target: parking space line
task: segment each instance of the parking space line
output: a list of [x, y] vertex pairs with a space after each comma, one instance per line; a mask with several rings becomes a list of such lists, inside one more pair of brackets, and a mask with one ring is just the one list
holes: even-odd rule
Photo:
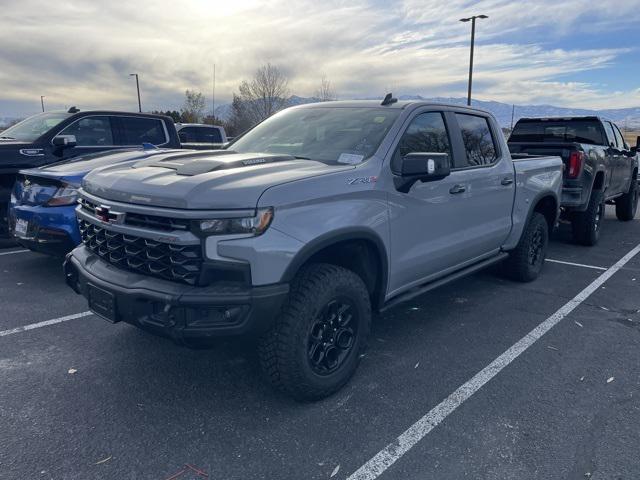
[[392, 442], [374, 456], [355, 472], [349, 476], [347, 480], [373, 480], [377, 478], [428, 434], [482, 387], [518, 357], [596, 291], [612, 276], [640, 252], [640, 243], [612, 266], [599, 276], [572, 299], [493, 361], [486, 367], [461, 386], [406, 430]]
[[18, 250], [6, 252], [0, 252], [0, 256], [10, 255], [12, 254], [16, 254], [28, 252], [31, 250], [25, 249], [21, 250]]
[[548, 262], [561, 264], [579, 267], [588, 268], [602, 271], [606, 271], [607, 269], [606, 267], [602, 267], [596, 266], [577, 263], [570, 262], [553, 259], [548, 259], [547, 257], [546, 261]]
[[8, 330], [0, 331], [0, 337], [6, 336], [23, 332], [48, 326], [73, 320], [89, 316], [94, 314], [90, 311], [86, 311], [80, 313], [69, 315], [62, 317], [27, 325], [14, 328]]

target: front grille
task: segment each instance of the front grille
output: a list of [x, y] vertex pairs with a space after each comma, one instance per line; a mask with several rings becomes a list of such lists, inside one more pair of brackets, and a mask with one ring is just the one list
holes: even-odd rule
[[[155, 230], [168, 231], [190, 231], [190, 220], [135, 213], [126, 213], [124, 223], [128, 225]], [[80, 201], [81, 208], [90, 214], [95, 215], [95, 209], [99, 206], [83, 197]]]
[[193, 285], [197, 284], [201, 274], [203, 260], [200, 245], [174, 245], [140, 237], [113, 232], [84, 220], [80, 219], [79, 226], [82, 239], [87, 248], [111, 264], [127, 270], [164, 279]]

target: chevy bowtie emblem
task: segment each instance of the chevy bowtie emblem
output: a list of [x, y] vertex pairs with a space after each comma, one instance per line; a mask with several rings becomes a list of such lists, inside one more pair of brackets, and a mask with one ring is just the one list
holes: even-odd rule
[[110, 207], [106, 206], [99, 206], [95, 208], [95, 216], [100, 220], [104, 222], [109, 223], [110, 221]]

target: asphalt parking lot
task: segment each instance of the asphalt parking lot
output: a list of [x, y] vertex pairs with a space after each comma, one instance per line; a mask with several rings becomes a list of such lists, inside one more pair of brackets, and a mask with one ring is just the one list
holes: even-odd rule
[[571, 244], [564, 225], [554, 236], [542, 278], [530, 284], [516, 284], [486, 271], [429, 293], [376, 319], [367, 353], [354, 379], [335, 397], [313, 404], [298, 404], [273, 391], [261, 378], [252, 345], [237, 340], [221, 341], [214, 350], [187, 350], [121, 323], [114, 326], [86, 312], [86, 302], [63, 284], [60, 261], [13, 247], [0, 250], [0, 479], [328, 479], [637, 479], [640, 475], [640, 295], [640, 254], [629, 255], [640, 243], [640, 222], [618, 223], [610, 206], [599, 246], [588, 248]]

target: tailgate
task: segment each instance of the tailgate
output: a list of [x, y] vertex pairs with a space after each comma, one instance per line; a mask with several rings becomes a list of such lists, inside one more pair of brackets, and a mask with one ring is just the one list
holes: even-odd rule
[[583, 151], [582, 146], [578, 143], [516, 143], [508, 143], [510, 152], [515, 155], [522, 154], [545, 156], [560, 156], [566, 169], [568, 168], [568, 164], [571, 153], [577, 151]]

